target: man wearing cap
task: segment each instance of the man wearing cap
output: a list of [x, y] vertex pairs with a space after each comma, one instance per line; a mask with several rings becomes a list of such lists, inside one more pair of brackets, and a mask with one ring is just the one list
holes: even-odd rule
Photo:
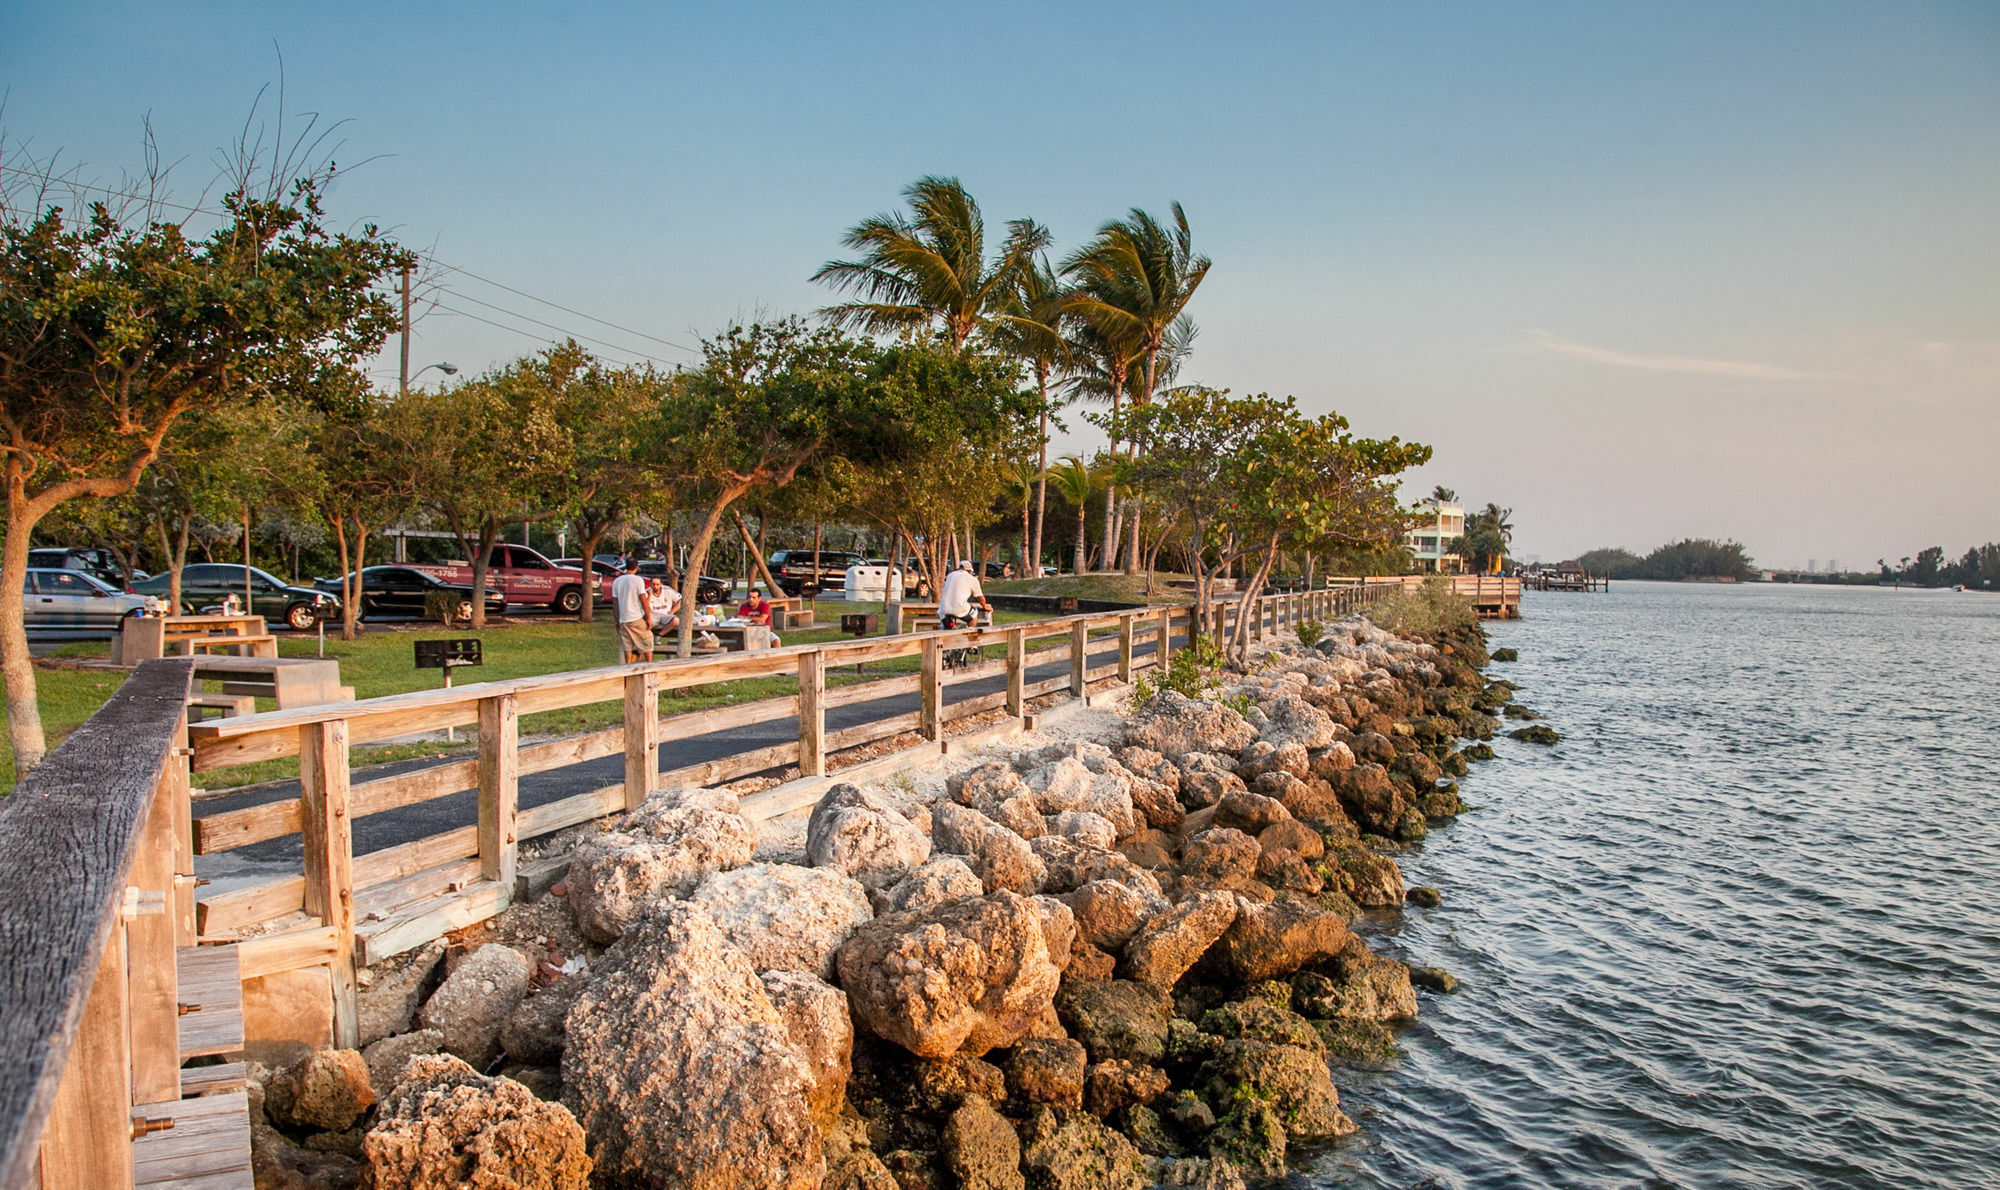
[[946, 576], [940, 596], [939, 611], [940, 627], [947, 628], [974, 625], [971, 607], [976, 602], [990, 620], [992, 609], [985, 597], [971, 561], [961, 561], [958, 568]]
[[639, 564], [637, 557], [627, 557], [623, 573], [613, 581], [611, 593], [616, 613], [623, 663], [652, 661], [654, 638], [649, 621], [650, 608], [646, 581], [637, 573]]

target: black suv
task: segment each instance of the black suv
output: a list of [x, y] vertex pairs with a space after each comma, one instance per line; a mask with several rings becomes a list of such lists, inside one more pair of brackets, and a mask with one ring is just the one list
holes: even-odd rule
[[847, 568], [862, 563], [859, 555], [842, 551], [820, 550], [815, 561], [814, 550], [777, 550], [769, 560], [769, 568], [787, 595], [800, 596], [808, 583], [820, 591], [844, 589]]
[[[28, 565], [33, 568], [76, 570], [88, 574], [120, 590], [126, 589], [127, 577], [121, 568], [115, 555], [109, 550], [92, 547], [38, 547], [30, 550]], [[133, 582], [149, 577], [145, 571], [134, 570], [129, 577]]]

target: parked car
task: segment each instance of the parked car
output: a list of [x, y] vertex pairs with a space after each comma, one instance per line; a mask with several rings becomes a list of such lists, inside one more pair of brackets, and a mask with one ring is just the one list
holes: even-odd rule
[[[732, 602], [732, 585], [727, 581], [714, 576], [702, 575], [695, 600], [696, 604], [720, 604]], [[637, 572], [643, 578], [660, 578], [672, 584], [675, 580], [665, 560], [653, 559], [640, 562]]]
[[772, 555], [768, 564], [770, 571], [786, 594], [797, 597], [808, 584], [822, 591], [844, 589], [847, 568], [862, 563], [860, 556], [850, 552], [826, 550], [806, 550], [779, 550]]
[[33, 630], [78, 631], [94, 630], [117, 631], [126, 617], [138, 614], [147, 604], [146, 596], [124, 593], [84, 571], [58, 568], [31, 568], [26, 571], [23, 592], [26, 627]]
[[[30, 549], [28, 565], [33, 568], [73, 570], [88, 574], [120, 591], [128, 580], [112, 551], [91, 547], [48, 547]], [[144, 570], [134, 570], [130, 577], [134, 581], [148, 577]]]
[[[460, 599], [458, 619], [469, 619], [471, 612], [473, 591], [470, 585], [448, 583], [413, 567], [400, 565], [381, 565], [362, 569], [361, 574], [359, 617], [365, 619], [370, 615], [423, 616], [426, 610], [426, 599], [433, 593], [457, 595]], [[338, 599], [344, 594], [342, 577], [316, 578], [314, 586]], [[504, 613], [507, 603], [505, 594], [489, 590], [486, 601], [488, 615]]]
[[[240, 601], [245, 593], [247, 568], [250, 597], [249, 612], [300, 631], [310, 630], [320, 621], [340, 618], [340, 600], [319, 589], [290, 585], [260, 568], [231, 564], [198, 563], [185, 566], [182, 575], [181, 611], [191, 614], [222, 604], [227, 596], [235, 595]], [[134, 593], [164, 597], [169, 594], [171, 573], [162, 573], [133, 584]]]
[[[610, 576], [588, 575], [580, 569], [557, 565], [528, 546], [499, 544], [492, 547], [491, 563], [487, 573], [487, 590], [500, 592], [510, 604], [542, 605], [564, 614], [576, 614], [583, 606], [584, 591], [594, 583], [599, 598], [608, 598]], [[442, 563], [409, 565], [446, 582], [468, 586], [473, 585], [473, 566], [464, 560]]]

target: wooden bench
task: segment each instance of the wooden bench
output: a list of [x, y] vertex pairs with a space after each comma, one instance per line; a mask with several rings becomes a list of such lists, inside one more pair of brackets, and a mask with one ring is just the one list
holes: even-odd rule
[[119, 664], [133, 667], [143, 660], [163, 657], [170, 654], [189, 655], [195, 652], [186, 642], [223, 637], [265, 637], [270, 640], [269, 651], [258, 655], [276, 656], [275, 637], [269, 637], [264, 617], [252, 614], [219, 614], [132, 617], [122, 621], [114, 652]]
[[341, 686], [338, 661], [307, 658], [268, 658], [225, 656], [199, 656], [194, 665], [194, 679], [222, 682], [222, 694], [271, 698], [283, 709], [347, 700], [352, 694], [351, 688]]
[[185, 638], [175, 643], [184, 655], [195, 655], [208, 652], [223, 652], [233, 655], [275, 659], [278, 655], [276, 635], [267, 633], [256, 635], [214, 635]]
[[[255, 714], [255, 697], [248, 695], [197, 693], [189, 694], [187, 700], [191, 722], [210, 717], [227, 717]], [[219, 711], [220, 715], [208, 716], [198, 713], [204, 711]]]

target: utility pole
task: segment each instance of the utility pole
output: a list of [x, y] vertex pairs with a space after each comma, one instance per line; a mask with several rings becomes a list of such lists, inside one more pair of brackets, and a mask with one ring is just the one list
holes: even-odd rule
[[406, 264], [400, 271], [401, 325], [400, 367], [399, 378], [399, 395], [406, 395], [409, 389], [410, 365], [410, 267]]

